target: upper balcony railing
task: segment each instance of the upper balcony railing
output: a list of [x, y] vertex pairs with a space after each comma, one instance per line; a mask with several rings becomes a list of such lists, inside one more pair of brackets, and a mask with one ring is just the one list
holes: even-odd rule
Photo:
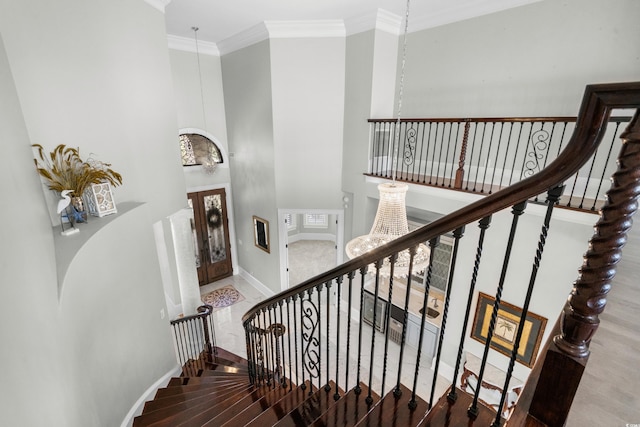
[[[556, 158], [568, 142], [575, 129], [576, 117], [541, 117], [533, 118], [443, 118], [402, 119], [398, 125], [397, 119], [370, 119], [371, 127], [370, 162], [369, 175], [401, 181], [487, 195], [522, 180], [540, 171]], [[596, 212], [604, 204], [606, 191], [610, 188], [609, 178], [615, 169], [615, 155], [620, 149], [620, 134], [631, 117], [612, 117], [600, 147], [583, 167], [565, 182], [565, 189], [559, 203], [563, 207]]]

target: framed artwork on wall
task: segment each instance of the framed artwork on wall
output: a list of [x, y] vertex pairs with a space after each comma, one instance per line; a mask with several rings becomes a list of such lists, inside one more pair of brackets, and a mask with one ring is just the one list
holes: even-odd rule
[[254, 231], [254, 245], [268, 253], [270, 253], [269, 232], [269, 225], [268, 221], [253, 215]]
[[[515, 343], [519, 323], [522, 316], [522, 309], [513, 305], [501, 300], [497, 315], [490, 347], [511, 358], [511, 356]], [[529, 367], [533, 367], [546, 325], [547, 319], [529, 311], [524, 322], [522, 335], [515, 360]], [[492, 296], [479, 292], [471, 337], [485, 345], [488, 334], [491, 317], [495, 300]]]

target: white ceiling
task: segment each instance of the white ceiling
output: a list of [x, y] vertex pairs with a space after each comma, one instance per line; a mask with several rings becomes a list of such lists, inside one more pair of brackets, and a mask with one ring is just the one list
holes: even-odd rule
[[[217, 44], [261, 23], [271, 21], [295, 21], [340, 20], [344, 22], [375, 16], [379, 9], [403, 18], [406, 14], [407, 0], [402, 0], [170, 0], [165, 9], [167, 35], [188, 38], [194, 38], [193, 26], [198, 27], [197, 38], [201, 40]], [[458, 21], [531, 3], [542, 0], [414, 0], [410, 3], [409, 32]]]

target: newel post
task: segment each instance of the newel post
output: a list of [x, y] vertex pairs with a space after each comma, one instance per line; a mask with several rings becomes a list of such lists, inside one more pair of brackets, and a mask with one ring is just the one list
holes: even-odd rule
[[529, 410], [529, 415], [548, 426], [561, 426], [565, 423], [589, 355], [589, 344], [599, 324], [599, 314], [603, 312], [607, 301], [606, 297], [611, 287], [611, 283], [616, 271], [616, 265], [621, 258], [622, 249], [627, 240], [627, 233], [632, 224], [632, 216], [638, 208], [638, 197], [640, 193], [640, 117], [637, 111], [628, 128], [621, 136], [623, 143], [618, 159], [618, 168], [612, 178], [612, 185], [607, 194], [607, 201], [602, 210], [587, 252], [570, 296], [560, 317], [560, 327], [561, 333], [555, 336], [544, 357], [544, 361]]

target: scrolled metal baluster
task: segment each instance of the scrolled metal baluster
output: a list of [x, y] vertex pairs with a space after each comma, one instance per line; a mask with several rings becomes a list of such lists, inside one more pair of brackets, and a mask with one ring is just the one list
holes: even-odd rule
[[[288, 339], [288, 355], [289, 377], [289, 386], [293, 385], [292, 384], [292, 368], [293, 360], [291, 352], [291, 340], [292, 332], [290, 322], [291, 317], [290, 312], [291, 307], [290, 304], [292, 300], [292, 297], [289, 297], [286, 299], [287, 307], [286, 311], [287, 315], [287, 329], [289, 330]], [[286, 379], [282, 387], [287, 387]], [[295, 331], [292, 333], [295, 334]]]
[[491, 216], [488, 216], [479, 221], [479, 225], [480, 233], [477, 246], [471, 282], [470, 283], [464, 320], [462, 324], [463, 326], [460, 337], [459, 345], [451, 388], [447, 396], [448, 401], [452, 403], [457, 400], [456, 384], [461, 363], [463, 349], [466, 336], [467, 326], [469, 322], [469, 317], [474, 296], [481, 259], [486, 231], [489, 227], [491, 222]]
[[[307, 299], [302, 299], [302, 337], [304, 342], [303, 361], [304, 367], [309, 375], [310, 382], [315, 378], [320, 378], [320, 344], [319, 340], [315, 335], [317, 330], [319, 333], [320, 321], [320, 313], [318, 307], [313, 303], [312, 299], [313, 287], [307, 291]], [[313, 390], [310, 388], [309, 393]]]
[[[527, 201], [522, 202], [513, 206], [512, 213], [512, 222], [504, 258], [500, 277], [495, 296], [495, 300], [487, 333], [486, 342], [483, 356], [478, 376], [477, 383], [482, 384], [485, 369], [489, 350], [495, 327], [498, 310], [500, 306], [502, 293], [506, 276], [508, 266], [510, 259], [519, 218], [524, 212], [526, 207]], [[472, 403], [467, 411], [469, 416], [474, 419], [478, 416], [478, 410], [477, 406], [481, 387], [477, 386]]]

